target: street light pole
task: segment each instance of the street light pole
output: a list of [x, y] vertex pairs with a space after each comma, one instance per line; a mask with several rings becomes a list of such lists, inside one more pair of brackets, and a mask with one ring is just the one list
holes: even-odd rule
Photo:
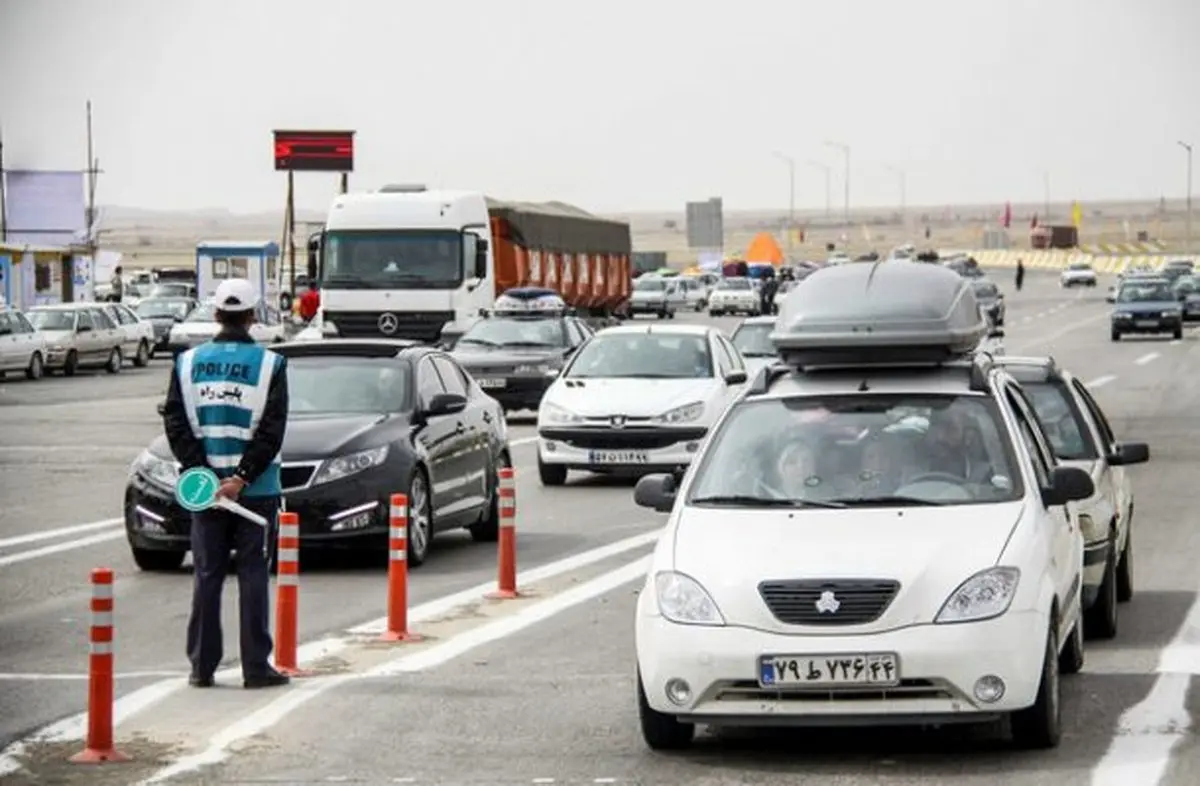
[[849, 145], [839, 142], [827, 141], [825, 145], [839, 150], [843, 153], [844, 159], [844, 219], [848, 227], [850, 220], [850, 149]]
[[795, 174], [795, 161], [790, 157], [779, 152], [775, 152], [774, 155], [786, 163], [788, 167], [789, 175], [789, 206], [787, 243], [790, 250], [793, 246], [793, 239], [795, 220], [795, 187], [796, 183]]
[[831, 218], [831, 178], [832, 172], [830, 166], [821, 162], [809, 161], [810, 165], [822, 171], [824, 175], [825, 183], [825, 217], [827, 220]]
[[1186, 202], [1185, 253], [1191, 254], [1192, 250], [1192, 202], [1193, 180], [1193, 145], [1182, 141], [1177, 142], [1186, 152], [1186, 179], [1187, 183]]

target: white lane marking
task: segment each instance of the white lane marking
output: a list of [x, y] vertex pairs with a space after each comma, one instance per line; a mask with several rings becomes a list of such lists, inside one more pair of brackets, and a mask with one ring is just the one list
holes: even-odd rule
[[1110, 375], [1104, 375], [1085, 383], [1085, 386], [1093, 389], [1101, 387], [1110, 383], [1116, 380], [1117, 376], [1109, 374]]
[[1033, 317], [1029, 316], [1024, 316], [1021, 321], [1023, 323], [1027, 323], [1032, 321]]
[[1136, 783], [1140, 786], [1154, 786], [1163, 780], [1171, 761], [1171, 751], [1187, 735], [1192, 723], [1187, 701], [1193, 673], [1200, 671], [1200, 647], [1195, 642], [1200, 633], [1200, 597], [1192, 605], [1185, 619], [1170, 642], [1161, 651], [1157, 671], [1159, 675], [1150, 692], [1142, 701], [1125, 711], [1119, 719], [1117, 732], [1105, 754], [1093, 769], [1091, 786], [1125, 786]]
[[[89, 679], [89, 674], [50, 674], [28, 673], [0, 673], [0, 682], [7, 681], [23, 681], [34, 682], [57, 681], [84, 681]], [[137, 671], [131, 672], [114, 674], [114, 679], [138, 679], [178, 677], [186, 676], [187, 672], [173, 671]]]
[[31, 550], [5, 556], [0, 556], [0, 567], [3, 567], [96, 544], [125, 537], [125, 530], [121, 528], [116, 530], [62, 543], [54, 544]]
[[113, 518], [88, 523], [35, 532], [3, 539], [0, 539], [0, 549], [46, 540], [51, 540], [82, 533], [116, 526], [124, 523], [122, 518]]
[[0, 445], [0, 454], [6, 451], [19, 452], [44, 452], [53, 451], [72, 452], [76, 453], [88, 451], [97, 452], [110, 452], [115, 451], [139, 453], [146, 449], [145, 445], [138, 446], [105, 444], [98, 445], [94, 444], [78, 444], [74, 445]]
[[230, 748], [237, 743], [265, 732], [296, 713], [305, 704], [328, 691], [359, 680], [427, 670], [441, 666], [481, 646], [507, 638], [576, 606], [601, 596], [645, 576], [652, 559], [646, 556], [544, 600], [524, 607], [515, 613], [449, 638], [424, 650], [392, 659], [366, 672], [307, 681], [242, 719], [219, 731], [211, 738], [207, 749], [180, 759], [156, 772], [138, 785], [159, 783], [173, 777], [221, 763], [228, 757]]
[[[655, 542], [661, 534], [661, 528], [575, 554], [522, 572], [517, 577], [518, 584], [529, 584], [553, 578]], [[86, 727], [87, 713], [81, 712], [52, 723], [24, 738], [11, 743], [0, 752], [0, 776], [22, 769], [21, 758], [29, 745], [47, 742], [82, 741]], [[113, 706], [113, 726], [118, 726], [186, 686], [184, 679], [167, 679], [131, 692], [116, 699]], [[441, 597], [410, 609], [409, 622], [417, 623], [442, 616], [453, 609], [478, 600], [496, 587], [493, 580], [464, 591]], [[305, 643], [298, 648], [297, 659], [302, 666], [330, 657], [348, 646], [347, 638], [333, 637]], [[382, 631], [387, 617], [350, 629], [350, 634]], [[233, 666], [215, 674], [218, 680], [240, 675], [240, 666]]]
[[514, 447], [534, 443], [539, 439], [535, 436], [531, 436], [509, 441], [509, 446]]
[[1147, 364], [1157, 359], [1161, 354], [1157, 352], [1150, 352], [1134, 360], [1134, 363], [1139, 366]]
[[1055, 332], [1040, 337], [1032, 341], [1024, 343], [1016, 348], [1015, 352], [1022, 352], [1026, 351], [1030, 348], [1049, 342], [1103, 319], [1110, 319], [1109, 313], [1100, 313], [1067, 325]]
[[1170, 347], [1171, 346], [1175, 346], [1180, 344], [1182, 340], [1176, 339], [1174, 339], [1169, 342]]

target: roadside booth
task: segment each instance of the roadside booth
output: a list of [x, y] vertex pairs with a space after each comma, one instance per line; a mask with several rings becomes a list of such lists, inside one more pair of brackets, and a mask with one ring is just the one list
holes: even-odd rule
[[[90, 269], [91, 259], [73, 249], [10, 244], [0, 246], [0, 295], [5, 303], [22, 309], [83, 299], [87, 297], [86, 280], [79, 270], [80, 264]], [[82, 277], [84, 286], [79, 286]]]
[[198, 299], [205, 300], [213, 297], [220, 282], [230, 278], [243, 278], [248, 280], [256, 287], [263, 302], [274, 306], [279, 303], [281, 284], [278, 244], [270, 241], [229, 241], [203, 241], [196, 246], [196, 282]]

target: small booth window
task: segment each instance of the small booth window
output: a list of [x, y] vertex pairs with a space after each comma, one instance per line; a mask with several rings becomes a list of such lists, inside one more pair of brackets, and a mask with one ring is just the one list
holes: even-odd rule
[[37, 294], [44, 294], [49, 292], [53, 286], [53, 266], [50, 262], [40, 261], [35, 261], [34, 267], [35, 273], [35, 290]]
[[229, 264], [227, 259], [221, 258], [214, 258], [212, 261], [213, 278], [229, 278]]
[[236, 278], [249, 279], [249, 261], [245, 258], [231, 258], [228, 265], [229, 269], [228, 278]]

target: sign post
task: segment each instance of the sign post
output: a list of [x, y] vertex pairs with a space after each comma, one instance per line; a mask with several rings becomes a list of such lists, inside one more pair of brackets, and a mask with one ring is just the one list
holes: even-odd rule
[[196, 467], [183, 472], [176, 483], [175, 496], [181, 507], [190, 512], [201, 512], [214, 507], [220, 508], [236, 514], [264, 528], [268, 526], [267, 519], [228, 498], [216, 496], [221, 482], [215, 472], [205, 467]]

